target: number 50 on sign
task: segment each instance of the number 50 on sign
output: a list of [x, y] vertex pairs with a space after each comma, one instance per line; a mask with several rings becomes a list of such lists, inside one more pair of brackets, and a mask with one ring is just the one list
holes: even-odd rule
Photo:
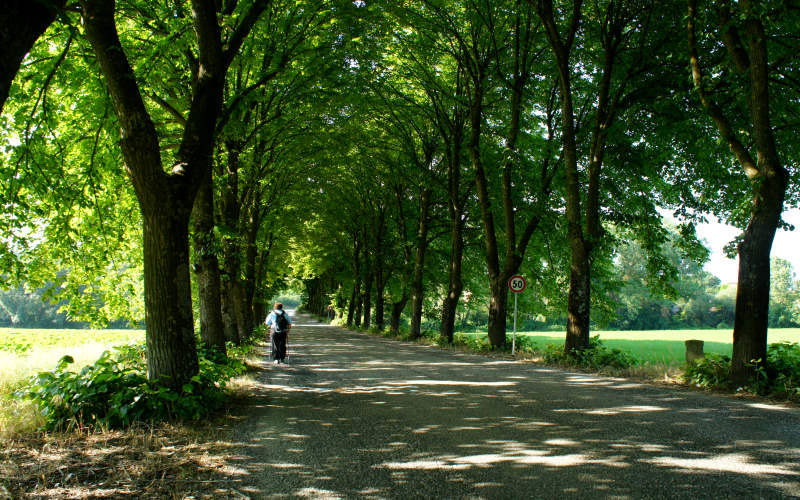
[[526, 286], [526, 281], [523, 276], [518, 275], [514, 275], [509, 279], [508, 284], [510, 291], [515, 293], [519, 293], [525, 290]]

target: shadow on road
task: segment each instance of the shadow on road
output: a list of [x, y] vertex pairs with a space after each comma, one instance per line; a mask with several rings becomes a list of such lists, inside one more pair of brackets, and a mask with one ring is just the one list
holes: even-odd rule
[[786, 498], [800, 495], [800, 414], [794, 409], [545, 368], [531, 364], [499, 360], [355, 334], [300, 318], [290, 340], [290, 365], [266, 368], [258, 394], [234, 433], [234, 444], [239, 452], [231, 464], [229, 477], [247, 486], [239, 490], [258, 498], [556, 498]]

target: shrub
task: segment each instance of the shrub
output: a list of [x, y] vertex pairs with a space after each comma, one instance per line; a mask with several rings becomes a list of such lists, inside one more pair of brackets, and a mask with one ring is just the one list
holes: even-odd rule
[[796, 343], [783, 342], [771, 344], [768, 348], [767, 363], [769, 379], [770, 381], [769, 392], [776, 395], [795, 396], [800, 396], [800, 346]]
[[464, 346], [469, 349], [478, 352], [487, 352], [492, 350], [492, 347], [488, 339], [488, 336], [472, 335], [467, 335], [460, 333], [456, 333], [454, 336], [454, 344]]
[[[758, 394], [792, 398], [800, 396], [800, 344], [784, 342], [768, 345], [766, 366], [757, 365], [755, 369], [757, 376], [743, 389]], [[704, 358], [688, 364], [684, 376], [684, 381], [698, 387], [713, 388], [731, 388], [732, 384], [730, 377], [731, 362], [730, 357], [711, 353]], [[761, 360], [754, 360], [755, 365]]]
[[709, 353], [703, 358], [698, 359], [691, 363], [687, 363], [686, 369], [684, 373], [684, 382], [699, 387], [709, 388], [722, 387], [730, 387], [730, 377], [731, 361], [730, 356], [713, 353]]
[[210, 350], [201, 345], [198, 349], [200, 371], [178, 391], [147, 380], [143, 345], [116, 347], [114, 353], [104, 352], [97, 361], [77, 372], [70, 371], [69, 367], [74, 361], [70, 355], [62, 357], [54, 370], [40, 373], [31, 378], [28, 386], [16, 394], [34, 402], [45, 419], [47, 429], [67, 428], [74, 425], [92, 428], [97, 426], [124, 427], [134, 422], [147, 420], [198, 419], [219, 408], [225, 400], [224, 387], [229, 379], [245, 370], [244, 364], [214, 350]]
[[542, 358], [544, 362], [549, 363], [570, 366], [578, 366], [594, 370], [600, 370], [608, 368], [615, 369], [627, 369], [637, 364], [638, 360], [630, 354], [617, 348], [608, 348], [603, 344], [598, 335], [590, 338], [590, 345], [588, 349], [572, 353], [565, 353], [563, 346], [555, 344], [548, 344], [542, 352]]

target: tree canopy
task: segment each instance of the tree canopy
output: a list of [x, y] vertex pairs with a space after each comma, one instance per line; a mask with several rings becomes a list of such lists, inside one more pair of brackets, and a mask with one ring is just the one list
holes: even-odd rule
[[[734, 324], [736, 373], [745, 373], [766, 346], [766, 327], [796, 323], [796, 284], [783, 262], [770, 262], [769, 250], [784, 207], [798, 205], [798, 64], [795, 57], [800, 11], [788, 3], [617, 0], [377, 1], [324, 0], [222, 1], [84, 0], [29, 13], [44, 27], [25, 35], [32, 42], [4, 49], [0, 69], [12, 77], [0, 120], [0, 267], [5, 287], [46, 288], [45, 296], [63, 303], [70, 318], [102, 324], [120, 319], [146, 322], [149, 376], [180, 384], [196, 372], [195, 335], [219, 349], [246, 336], [264, 317], [270, 297], [288, 283], [302, 284], [305, 308], [321, 315], [333, 310], [349, 325], [397, 330], [406, 324], [411, 338], [432, 327], [449, 343], [459, 318], [482, 317], [492, 346], [505, 345], [509, 277], [524, 273], [536, 293], [523, 298], [530, 313], [564, 323], [568, 352], [589, 348], [589, 330], [598, 324], [668, 326], [679, 320], [694, 324]], [[694, 235], [693, 224], [710, 214], [743, 228], [735, 313], [730, 313], [731, 292], [720, 289], [699, 267], [707, 256]], [[665, 227], [657, 209], [672, 210], [681, 221], [679, 228]], [[11, 19], [2, 18], [2, 36], [12, 36]], [[686, 22], [663, 12], [687, 12]]]

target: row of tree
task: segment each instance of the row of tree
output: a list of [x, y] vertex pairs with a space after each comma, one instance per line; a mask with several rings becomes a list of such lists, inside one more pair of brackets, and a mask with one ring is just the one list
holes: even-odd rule
[[248, 334], [264, 313], [266, 297], [288, 274], [305, 279], [309, 309], [324, 313], [330, 304], [341, 309], [350, 323], [383, 327], [386, 315], [395, 330], [407, 309], [412, 337], [420, 335], [423, 311], [432, 293], [440, 293], [441, 337], [452, 341], [457, 312], [469, 307], [468, 291], [488, 289], [488, 337], [494, 346], [505, 344], [509, 276], [522, 272], [532, 278], [542, 309], [559, 310], [567, 318], [566, 350], [587, 349], [592, 318], [609, 317], [615, 242], [628, 239], [639, 241], [653, 286], [669, 287], [679, 272], [663, 255], [668, 235], [655, 208], [670, 207], [683, 219], [679, 248], [689, 259], [703, 256], [690, 223], [711, 212], [746, 229], [739, 244], [740, 274], [734, 323], [734, 380], [751, 375], [751, 359], [765, 359], [769, 286], [769, 251], [785, 200], [796, 203], [796, 150], [798, 9], [784, 2], [641, 2], [637, 0], [359, 1], [340, 0], [36, 1], [11, 0], [0, 18], [0, 94], [4, 102], [0, 261], [8, 283], [44, 284], [57, 269], [68, 272], [60, 285], [73, 313], [101, 321], [144, 310], [149, 376], [179, 387], [196, 373], [195, 310], [203, 341], [220, 349]]
[[[566, 319], [566, 350], [587, 349], [592, 320], [609, 320], [615, 308], [605, 299], [612, 288], [616, 241], [635, 240], [654, 289], [674, 287], [679, 269], [664, 256], [668, 235], [656, 208], [671, 208], [681, 219], [679, 250], [690, 260], [701, 261], [707, 254], [694, 236], [693, 224], [710, 212], [745, 229], [737, 244], [740, 266], [735, 309], [733, 379], [744, 381], [766, 353], [770, 275], [769, 252], [785, 200], [796, 203], [796, 150], [792, 136], [796, 128], [798, 69], [791, 56], [798, 11], [790, 5], [755, 2], [724, 2], [698, 6], [696, 2], [570, 1], [533, 0], [504, 2], [408, 2], [390, 6], [365, 3], [371, 26], [351, 60], [351, 101], [332, 121], [345, 144], [333, 171], [320, 171], [318, 192], [328, 200], [316, 208], [315, 232], [295, 249], [294, 260], [313, 259], [307, 290], [310, 306], [319, 312], [330, 302], [343, 309], [348, 324], [371, 326], [383, 327], [385, 299], [391, 300], [391, 328], [397, 328], [399, 314], [410, 301], [410, 336], [420, 336], [426, 292], [437, 294], [430, 302], [441, 315], [441, 337], [451, 342], [456, 314], [464, 293], [489, 285], [488, 335], [492, 346], [505, 344], [509, 277], [520, 272], [532, 278], [543, 310], [557, 308]], [[687, 12], [687, 16], [664, 16], [662, 12]]]

